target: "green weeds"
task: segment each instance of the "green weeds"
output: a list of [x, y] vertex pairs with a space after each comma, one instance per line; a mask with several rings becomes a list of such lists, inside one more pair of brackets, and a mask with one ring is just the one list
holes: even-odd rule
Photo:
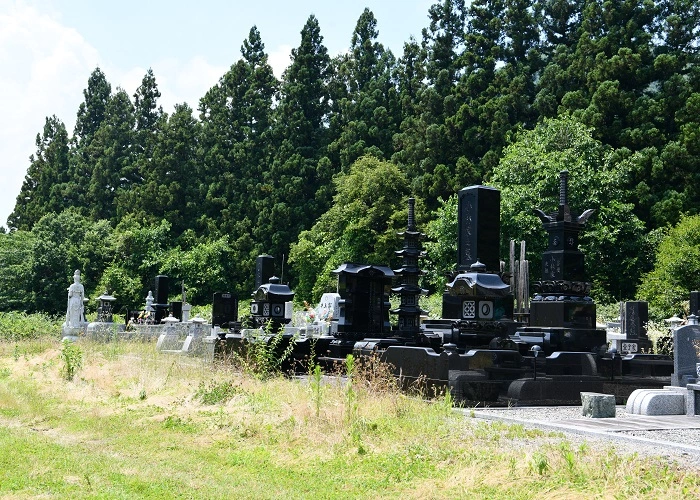
[[313, 370], [309, 378], [312, 391], [312, 398], [315, 410], [315, 414], [316, 418], [320, 417], [321, 402], [322, 396], [322, 371], [320, 365], [315, 365]]
[[284, 336], [283, 329], [274, 333], [270, 322], [266, 328], [253, 330], [247, 334], [243, 348], [240, 353], [234, 353], [234, 362], [240, 366], [244, 372], [264, 380], [280, 373], [283, 365], [290, 360], [294, 349], [294, 345], [298, 338], [297, 334]]
[[63, 378], [69, 381], [72, 381], [77, 373], [82, 368], [83, 356], [82, 351], [78, 345], [71, 341], [62, 341], [61, 355], [60, 355], [62, 363], [61, 370], [61, 374]]
[[235, 382], [224, 380], [226, 381], [212, 381], [207, 384], [201, 382], [194, 396], [198, 400], [205, 405], [209, 405], [222, 404], [226, 403], [236, 395], [241, 393], [242, 391], [239, 385], [234, 383]]
[[38, 339], [42, 337], [49, 337], [60, 338], [62, 319], [56, 318], [40, 313], [30, 314], [12, 311], [10, 312], [0, 312], [0, 340], [5, 340], [12, 341]]

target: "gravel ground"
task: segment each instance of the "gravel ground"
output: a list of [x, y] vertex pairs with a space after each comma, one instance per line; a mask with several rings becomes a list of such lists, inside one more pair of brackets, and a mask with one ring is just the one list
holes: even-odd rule
[[[608, 450], [612, 447], [620, 454], [635, 454], [658, 458], [667, 463], [700, 472], [700, 429], [629, 430], [617, 431], [595, 431], [558, 427], [558, 422], [566, 420], [583, 419], [581, 407], [517, 407], [502, 409], [479, 408], [462, 410], [469, 416], [473, 410], [476, 418], [496, 419], [564, 433], [569, 440], [576, 444], [586, 442], [589, 446], [601, 450]], [[617, 406], [615, 419], [624, 419], [630, 417], [623, 406]], [[562, 426], [569, 423], [561, 422]]]

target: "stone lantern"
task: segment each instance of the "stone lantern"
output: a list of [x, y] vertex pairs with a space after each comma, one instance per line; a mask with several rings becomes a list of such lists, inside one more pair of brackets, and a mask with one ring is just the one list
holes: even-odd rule
[[112, 318], [113, 311], [113, 304], [116, 300], [116, 298], [105, 291], [104, 293], [97, 298], [98, 302], [97, 317], [97, 322], [106, 323], [113, 323], [113, 316]]
[[124, 331], [125, 326], [123, 323], [115, 324], [113, 321], [113, 311], [116, 298], [106, 291], [97, 298], [98, 304], [96, 321], [87, 325], [87, 335], [93, 339], [110, 340], [117, 334]]
[[261, 285], [252, 295], [251, 308], [251, 315], [255, 322], [256, 327], [271, 325], [272, 329], [277, 329], [291, 321], [291, 317], [287, 317], [286, 310], [286, 303], [292, 301], [294, 297], [294, 292], [290, 289], [288, 285], [281, 284], [278, 277], [273, 276], [269, 279], [269, 283]]

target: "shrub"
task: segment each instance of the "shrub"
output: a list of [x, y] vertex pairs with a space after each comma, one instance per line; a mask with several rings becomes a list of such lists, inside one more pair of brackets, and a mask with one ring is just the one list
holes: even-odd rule
[[677, 314], [681, 316], [684, 312], [684, 302], [688, 300], [689, 291], [696, 290], [700, 287], [700, 216], [683, 217], [679, 223], [668, 232], [657, 248], [654, 268], [643, 277], [638, 293], [640, 299], [648, 301], [650, 306], [650, 317], [660, 319]]
[[61, 333], [61, 324], [64, 318], [54, 318], [44, 313], [27, 314], [23, 312], [0, 312], [0, 340], [14, 341], [35, 339], [45, 336], [53, 336], [58, 337]]

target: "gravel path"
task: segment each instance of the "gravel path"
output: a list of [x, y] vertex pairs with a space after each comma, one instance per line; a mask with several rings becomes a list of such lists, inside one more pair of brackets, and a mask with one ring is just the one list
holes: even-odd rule
[[[589, 418], [583, 417], [581, 407], [528, 407], [468, 409], [459, 410], [467, 415], [482, 419], [497, 420], [564, 433], [568, 439], [574, 443], [587, 443], [596, 449], [607, 450], [612, 447], [620, 454], [638, 454], [642, 456], [657, 457], [668, 463], [673, 464], [700, 472], [700, 429], [681, 428], [649, 430], [593, 430], [572, 425], [572, 420], [581, 420], [585, 423], [591, 423]], [[624, 406], [617, 406], [615, 421], [640, 416], [627, 414]]]

